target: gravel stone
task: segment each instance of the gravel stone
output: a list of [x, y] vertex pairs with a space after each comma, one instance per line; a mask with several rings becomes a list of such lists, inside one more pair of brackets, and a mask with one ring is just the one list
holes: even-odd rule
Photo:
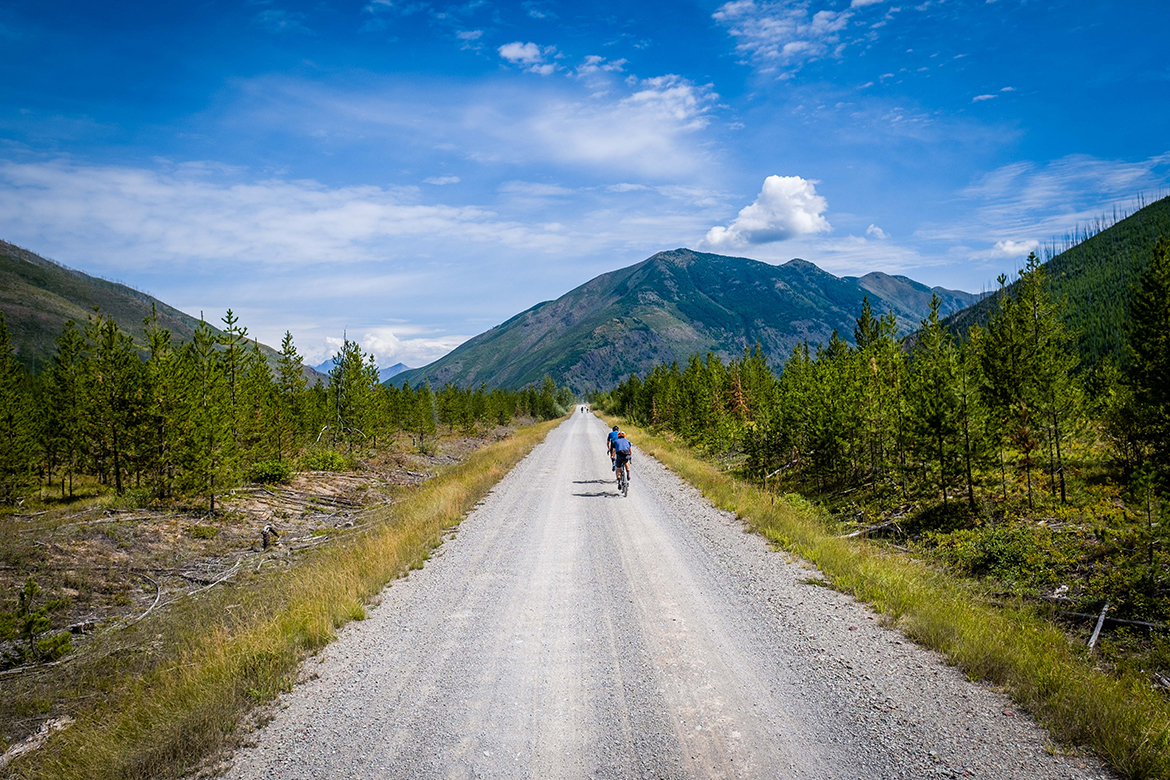
[[347, 626], [336, 642], [305, 664], [300, 685], [283, 697], [272, 721], [257, 733], [254, 746], [238, 750], [227, 776], [234, 780], [344, 778], [795, 778], [806, 780], [945, 777], [1040, 778], [1113, 778], [1093, 757], [1053, 754], [1049, 735], [998, 691], [974, 682], [876, 620], [874, 614], [850, 597], [811, 583], [820, 575], [808, 565], [776, 551], [651, 458], [636, 450], [629, 497], [618, 496], [604, 447], [606, 428], [592, 415], [575, 413], [498, 484], [424, 567], [390, 586], [367, 620]]

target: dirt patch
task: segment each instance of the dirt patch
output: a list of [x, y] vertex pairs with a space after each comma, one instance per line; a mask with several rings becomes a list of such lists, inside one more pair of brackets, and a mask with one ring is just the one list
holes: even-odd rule
[[[15, 613], [18, 592], [30, 578], [40, 587], [33, 607], [60, 600], [60, 606], [48, 615], [51, 624], [42, 637], [69, 632], [71, 650], [58, 664], [68, 664], [83, 656], [95, 638], [111, 634], [200, 591], [234, 579], [242, 570], [254, 573], [294, 564], [299, 552], [328, 543], [342, 531], [363, 525], [368, 508], [402, 501], [413, 489], [484, 445], [506, 437], [513, 428], [499, 428], [479, 437], [448, 435], [429, 443], [427, 454], [412, 448], [409, 438], [357, 460], [358, 469], [347, 472], [299, 472], [286, 485], [245, 485], [222, 496], [215, 514], [192, 505], [119, 506], [117, 498], [93, 485], [83, 486], [84, 497], [65, 503], [47, 498], [0, 517], [0, 612]], [[0, 752], [34, 734], [70, 709], [67, 701], [41, 698], [33, 707], [0, 706]], [[47, 666], [17, 662], [20, 640], [0, 642], [0, 652], [9, 652], [8, 662], [0, 668], [0, 687], [7, 688], [30, 672], [43, 676]]]

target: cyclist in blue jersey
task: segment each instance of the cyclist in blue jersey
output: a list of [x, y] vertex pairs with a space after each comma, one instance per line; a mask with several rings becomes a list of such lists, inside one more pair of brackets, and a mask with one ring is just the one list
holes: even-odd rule
[[627, 482], [629, 481], [630, 475], [629, 464], [632, 458], [632, 451], [630, 442], [623, 432], [619, 432], [614, 440], [612, 447], [614, 455], [615, 465], [615, 472], [624, 468]]
[[609, 454], [611, 458], [611, 471], [616, 471], [614, 447], [614, 441], [619, 437], [619, 426], [615, 425], [607, 436], [607, 454]]

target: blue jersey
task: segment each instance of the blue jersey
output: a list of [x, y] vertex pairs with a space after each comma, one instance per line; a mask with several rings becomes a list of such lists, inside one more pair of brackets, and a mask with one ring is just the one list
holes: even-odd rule
[[617, 453], [629, 453], [631, 448], [631, 443], [626, 437], [620, 437], [615, 439], [613, 444], [614, 448]]
[[612, 446], [615, 441], [619, 438], [617, 431], [611, 431], [607, 438], [607, 442], [609, 446]]

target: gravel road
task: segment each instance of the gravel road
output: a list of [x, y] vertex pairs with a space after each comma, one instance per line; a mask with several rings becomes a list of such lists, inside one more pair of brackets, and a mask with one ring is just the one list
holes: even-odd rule
[[271, 723], [256, 733], [254, 746], [238, 750], [227, 776], [236, 780], [318, 778], [868, 778], [978, 777], [1027, 779], [1113, 777], [1092, 759], [1049, 753], [1050, 737], [1003, 695], [978, 684], [875, 621], [875, 616], [849, 597], [811, 583], [816, 571], [775, 551], [656, 462], [636, 451], [629, 497], [617, 496], [604, 446], [605, 428], [596, 418], [577, 412], [504, 479], [425, 566], [386, 590], [381, 604], [303, 668], [304, 682], [283, 697]]

